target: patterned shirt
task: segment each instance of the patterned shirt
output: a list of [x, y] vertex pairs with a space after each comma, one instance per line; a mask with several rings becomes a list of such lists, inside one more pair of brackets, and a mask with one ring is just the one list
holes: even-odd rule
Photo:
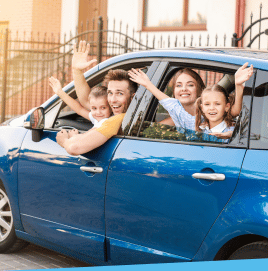
[[212, 133], [222, 133], [230, 131], [233, 131], [234, 130], [234, 126], [232, 126], [228, 127], [225, 121], [222, 121], [221, 123], [214, 127], [210, 129], [209, 128], [208, 126], [199, 126], [202, 130], [203, 132], [207, 134]]
[[181, 104], [180, 101], [174, 98], [167, 98], [159, 101], [159, 102], [168, 112], [174, 123], [177, 128], [182, 128], [186, 129], [195, 130], [195, 116], [193, 116], [186, 111], [185, 110]]
[[[181, 104], [180, 101], [174, 98], [167, 98], [159, 101], [160, 104], [167, 110], [175, 125], [177, 129], [178, 133], [185, 134], [187, 141], [204, 141], [215, 142], [228, 143], [230, 139], [222, 139], [212, 135], [209, 135], [209, 133], [214, 133], [216, 132], [221, 133], [235, 130], [234, 129], [234, 126], [228, 127], [225, 121], [222, 122], [218, 125], [210, 130], [208, 126], [204, 127], [203, 126], [199, 127], [203, 130], [201, 133], [195, 131], [195, 116], [193, 116], [186, 111]], [[202, 117], [201, 122], [204, 121]]]

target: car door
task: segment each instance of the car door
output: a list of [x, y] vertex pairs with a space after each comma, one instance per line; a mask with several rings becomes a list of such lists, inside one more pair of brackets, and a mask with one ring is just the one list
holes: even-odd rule
[[[28, 234], [66, 248], [85, 254], [89, 255], [99, 261], [105, 261], [105, 231], [104, 198], [108, 167], [114, 152], [122, 140], [123, 136], [117, 136], [112, 138], [102, 146], [88, 153], [82, 155], [76, 156], [69, 155], [65, 150], [56, 143], [56, 135], [59, 129], [52, 128], [44, 129], [40, 142], [33, 142], [32, 137], [32, 131], [28, 131], [22, 144], [19, 160], [18, 171], [19, 200], [22, 223], [25, 230]], [[144, 89], [141, 88], [134, 98], [130, 110], [135, 110], [139, 97], [143, 95]], [[148, 75], [151, 76], [159, 63], [155, 63], [149, 68]], [[92, 169], [99, 169], [99, 173], [87, 172]], [[66, 118], [64, 122], [64, 127], [69, 126]], [[105, 72], [100, 72], [99, 77], [103, 78]], [[71, 119], [70, 124], [75, 123]], [[63, 106], [56, 105], [55, 108]], [[56, 120], [55, 123], [62, 123]], [[58, 112], [53, 113], [58, 115]]]
[[[176, 128], [160, 126], [152, 121], [155, 115], [154, 107], [157, 102], [150, 93], [146, 92], [127, 135], [118, 147], [109, 166], [105, 205], [106, 229], [106, 235], [109, 242], [110, 259], [113, 263], [120, 264], [189, 261], [193, 258], [209, 230], [231, 196], [237, 184], [242, 163], [246, 150], [248, 119], [251, 97], [250, 93], [244, 96], [244, 105], [236, 126], [232, 141], [228, 144], [216, 144], [212, 142], [193, 141], [179, 138]], [[173, 70], [169, 62], [164, 62], [158, 69], [154, 83], [163, 89], [166, 83], [171, 76], [168, 72]], [[249, 80], [246, 84], [250, 92], [253, 80]], [[215, 176], [214, 180], [207, 180], [208, 176]], [[161, 76], [165, 73], [166, 75], [162, 81]], [[193, 68], [197, 68], [193, 63]]]
[[[47, 240], [53, 240], [52, 242], [57, 244], [82, 253], [90, 254], [95, 258], [102, 261], [104, 260], [104, 244], [105, 234], [104, 211], [104, 195], [107, 171], [108, 166], [114, 150], [122, 139], [120, 138], [113, 138], [104, 145], [96, 150], [84, 155], [76, 156], [71, 156], [62, 148], [56, 142], [56, 131], [44, 131], [41, 142], [36, 143], [32, 143], [31, 130], [26, 135], [22, 145], [21, 150], [18, 173], [19, 191], [19, 200], [22, 223], [26, 232], [35, 237]], [[84, 170], [95, 167], [102, 169], [103, 173], [89, 173]]]
[[241, 172], [241, 180], [238, 185], [239, 197], [241, 204], [241, 208], [243, 211], [239, 217], [242, 218], [244, 223], [251, 222], [251, 216], [256, 217], [252, 221], [253, 226], [257, 219], [263, 225], [256, 230], [257, 234], [264, 236], [266, 235], [267, 211], [268, 204], [267, 203], [267, 194], [268, 188], [267, 184], [268, 172], [267, 164], [268, 136], [268, 109], [267, 105], [268, 99], [268, 71], [258, 70], [255, 85], [252, 111], [250, 135], [250, 140], [249, 149], [246, 154]]

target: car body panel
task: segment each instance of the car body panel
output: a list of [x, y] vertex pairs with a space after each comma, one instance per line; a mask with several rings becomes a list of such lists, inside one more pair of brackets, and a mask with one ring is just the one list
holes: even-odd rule
[[46, 239], [48, 240], [37, 238], [39, 237], [34, 237], [31, 235], [25, 232], [16, 229], [16, 233], [17, 237], [27, 241], [31, 243], [33, 243], [45, 248], [50, 249], [57, 252], [77, 259], [81, 261], [87, 262], [91, 264], [98, 265], [103, 265], [101, 266], [109, 265], [109, 263], [104, 261], [100, 261], [95, 258], [85, 254], [79, 253], [72, 249], [67, 249], [66, 247], [62, 246], [61, 246], [57, 243], [50, 241], [52, 240]]
[[[31, 135], [32, 131], [28, 131], [23, 142], [21, 149], [18, 171], [19, 202], [22, 221], [25, 231], [35, 237], [46, 239], [53, 239], [60, 245], [64, 245], [70, 249], [89, 254], [93, 252], [96, 258], [103, 261], [104, 256], [105, 223], [104, 218], [104, 198], [107, 172], [110, 161], [114, 151], [121, 140], [120, 138], [114, 138], [99, 148], [85, 155], [75, 156], [70, 155], [60, 146], [56, 142], [56, 131], [44, 131], [40, 142], [32, 142]], [[94, 173], [84, 172], [79, 168], [83, 166], [88, 167], [99, 167], [103, 169], [103, 173]]]
[[26, 129], [20, 127], [16, 127], [2, 126], [0, 129], [0, 177], [5, 187], [8, 194], [13, 214], [14, 218], [14, 224], [16, 229], [23, 230], [23, 227], [21, 223], [20, 215], [20, 211], [18, 199], [18, 188], [17, 183], [18, 169], [18, 165], [20, 149], [22, 142], [27, 131]]
[[264, 238], [268, 238], [268, 233], [267, 229], [268, 223], [268, 205], [267, 201], [268, 195], [268, 173], [267, 164], [268, 160], [267, 155], [267, 150], [248, 150], [245, 157], [238, 184], [234, 194], [226, 206], [213, 226], [194, 259], [195, 261], [206, 260], [213, 260], [216, 254], [223, 245], [233, 238], [249, 234], [263, 236]]
[[[106, 232], [107, 238], [111, 238], [156, 250], [171, 255], [177, 255], [183, 258], [192, 259], [197, 251], [206, 235], [231, 196], [236, 186], [245, 152], [245, 149], [235, 149], [176, 144], [138, 140], [124, 139], [118, 148], [109, 167], [106, 195], [106, 206], [105, 210], [106, 222]], [[225, 174], [225, 181], [210, 181], [194, 179], [191, 174], [200, 173], [218, 173]], [[120, 260], [121, 254], [117, 254], [118, 248], [114, 250], [111, 244], [111, 258], [117, 264], [122, 264]], [[128, 260], [134, 263], [142, 260], [132, 258], [132, 252], [128, 251]], [[130, 246], [130, 250], [135, 249]]]

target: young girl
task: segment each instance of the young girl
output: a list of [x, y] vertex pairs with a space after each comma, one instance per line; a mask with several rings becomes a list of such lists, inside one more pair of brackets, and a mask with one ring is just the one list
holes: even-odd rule
[[[204, 89], [201, 95], [197, 100], [196, 118], [195, 125], [195, 130], [206, 134], [213, 135], [219, 137], [223, 139], [227, 139], [231, 137], [234, 129], [234, 124], [233, 117], [231, 114], [231, 109], [234, 101], [234, 97], [229, 95], [224, 88], [217, 84], [215, 85]], [[227, 140], [222, 142], [228, 142]]]
[[[188, 113], [181, 104], [178, 99], [171, 98], [162, 92], [153, 85], [150, 81], [146, 74], [144, 74], [140, 69], [139, 71], [132, 69], [129, 73], [130, 79], [135, 82], [144, 86], [158, 99], [160, 104], [167, 110], [174, 123], [177, 128], [183, 128], [189, 130], [195, 130], [196, 117]], [[238, 69], [235, 75], [235, 90], [236, 92], [235, 101], [232, 107], [230, 106], [231, 113], [232, 117], [236, 117], [240, 112], [242, 107], [243, 91], [243, 83], [249, 79], [253, 73], [253, 68], [252, 64], [249, 68], [246, 68], [248, 63], [246, 63]], [[217, 133], [217, 136], [220, 137], [226, 138], [226, 134]], [[230, 132], [229, 135], [230, 138]]]
[[101, 126], [101, 124], [111, 116], [111, 109], [108, 103], [107, 98], [107, 88], [103, 86], [96, 87], [92, 88], [92, 89], [89, 95], [89, 106], [90, 111], [82, 106], [79, 102], [75, 100], [63, 91], [59, 80], [53, 77], [49, 77], [49, 83], [55, 93], [73, 110], [78, 114], [83, 117], [89, 120], [94, 124], [93, 128], [97, 128]]

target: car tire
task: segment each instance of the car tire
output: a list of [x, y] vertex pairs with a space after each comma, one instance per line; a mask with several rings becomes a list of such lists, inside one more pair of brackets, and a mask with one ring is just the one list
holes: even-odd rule
[[264, 241], [260, 241], [262, 242], [255, 242], [244, 246], [235, 251], [228, 259], [230, 260], [247, 259], [253, 259], [268, 258], [268, 242]]
[[0, 253], [9, 253], [17, 251], [25, 247], [28, 243], [25, 241], [17, 238], [15, 232], [13, 217], [13, 214], [12, 214], [10, 202], [5, 189], [1, 183], [0, 186]]

